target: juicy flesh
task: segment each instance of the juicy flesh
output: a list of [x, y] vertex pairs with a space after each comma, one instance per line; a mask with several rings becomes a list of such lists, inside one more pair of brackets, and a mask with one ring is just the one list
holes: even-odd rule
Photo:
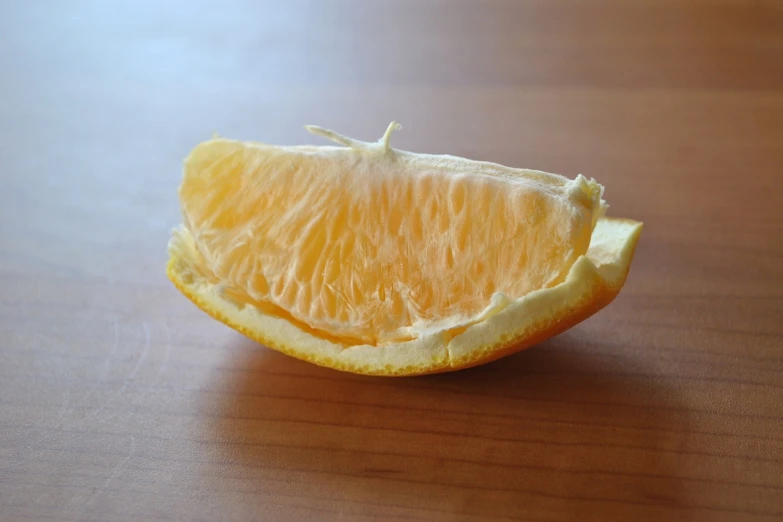
[[279, 147], [214, 139], [197, 147], [186, 162], [184, 180], [180, 190], [185, 227], [192, 233], [203, 268], [229, 299], [296, 322], [314, 333], [349, 344], [381, 344], [403, 341], [436, 331], [451, 335], [501, 309], [510, 300], [561, 282], [576, 259], [586, 252], [601, 205], [600, 186], [581, 177], [575, 180], [533, 171], [514, 171], [495, 165], [448, 157], [330, 147]]

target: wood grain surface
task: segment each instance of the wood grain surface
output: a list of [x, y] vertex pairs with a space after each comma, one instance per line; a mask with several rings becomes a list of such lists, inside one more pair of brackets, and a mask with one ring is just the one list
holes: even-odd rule
[[[772, 521], [783, 516], [783, 2], [755, 0], [502, 0], [156, 1], [44, 0], [0, 2], [0, 520], [532, 520]], [[567, 174], [593, 176], [606, 186], [612, 214], [644, 220], [645, 228], [626, 287], [615, 303], [573, 330], [518, 355], [472, 370], [432, 377], [401, 379], [365, 378], [310, 366], [253, 343], [201, 313], [164, 278], [168, 232], [180, 221], [176, 189], [188, 149], [213, 134], [284, 144], [319, 142], [300, 127], [312, 122], [367, 140], [376, 139], [393, 118], [405, 126], [395, 138], [400, 149], [454, 154]]]

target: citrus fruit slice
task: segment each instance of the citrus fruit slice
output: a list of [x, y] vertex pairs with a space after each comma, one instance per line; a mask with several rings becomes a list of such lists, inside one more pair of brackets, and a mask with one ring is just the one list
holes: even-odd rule
[[448, 371], [484, 363], [527, 347], [576, 324], [610, 303], [624, 284], [642, 224], [604, 217], [603, 186], [580, 175], [573, 180], [557, 175], [450, 156], [413, 153], [391, 148], [390, 136], [399, 125], [392, 123], [378, 143], [361, 142], [312, 125], [308, 130], [337, 142], [339, 146], [281, 146], [216, 139], [199, 144], [185, 160], [183, 180], [179, 190], [183, 222], [170, 239], [167, 275], [180, 290], [208, 314], [269, 347], [316, 364], [363, 374], [408, 375]]

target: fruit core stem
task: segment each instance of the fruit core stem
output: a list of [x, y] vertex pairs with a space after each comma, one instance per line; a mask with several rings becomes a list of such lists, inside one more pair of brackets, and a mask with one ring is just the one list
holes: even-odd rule
[[394, 121], [389, 124], [384, 134], [377, 142], [373, 143], [362, 141], [347, 137], [329, 129], [313, 125], [308, 125], [304, 128], [312, 134], [321, 136], [344, 146], [359, 150], [376, 150], [380, 147], [384, 153], [388, 153], [392, 151], [390, 140], [393, 132], [402, 128], [399, 123]]

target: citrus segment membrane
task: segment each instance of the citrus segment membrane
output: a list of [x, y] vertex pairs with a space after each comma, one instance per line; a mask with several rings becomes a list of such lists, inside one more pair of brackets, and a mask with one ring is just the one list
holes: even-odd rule
[[447, 156], [419, 154], [392, 149], [389, 139], [397, 124], [392, 124], [378, 143], [360, 142], [318, 127], [307, 128], [343, 146], [281, 146], [216, 139], [199, 144], [186, 160], [180, 195], [184, 233], [191, 237], [194, 271], [215, 288], [220, 298], [287, 321], [310, 335], [346, 346], [387, 346], [439, 334], [445, 342], [474, 325], [488, 320], [530, 293], [562, 284], [578, 259], [587, 253], [596, 224], [606, 209], [601, 185], [580, 175], [574, 181], [558, 175]]

